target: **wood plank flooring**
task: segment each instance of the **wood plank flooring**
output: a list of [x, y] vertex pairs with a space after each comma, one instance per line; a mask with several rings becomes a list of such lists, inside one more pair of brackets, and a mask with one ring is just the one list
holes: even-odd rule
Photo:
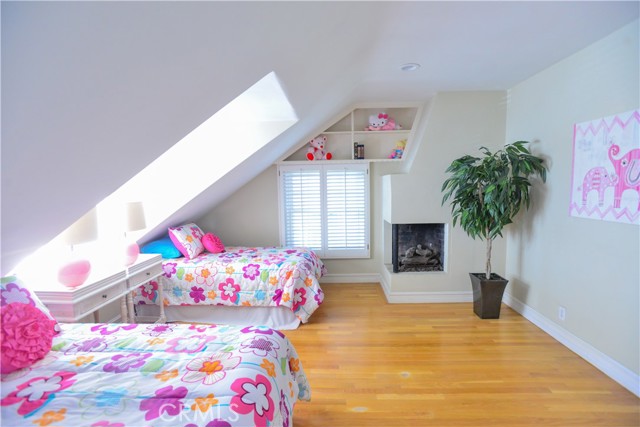
[[325, 302], [306, 325], [286, 333], [296, 348], [311, 385], [312, 402], [297, 402], [294, 413], [294, 427], [425, 426], [573, 426], [640, 427], [640, 400], [635, 396], [505, 305], [498, 320], [481, 320], [473, 314], [471, 303], [455, 304], [388, 304], [378, 284], [324, 284]]

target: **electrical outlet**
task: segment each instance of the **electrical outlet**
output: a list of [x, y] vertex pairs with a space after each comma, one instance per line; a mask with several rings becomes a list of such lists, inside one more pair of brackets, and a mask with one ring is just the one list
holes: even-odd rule
[[565, 321], [566, 315], [566, 308], [563, 306], [559, 306], [558, 309], [558, 316], [559, 320], [564, 321]]

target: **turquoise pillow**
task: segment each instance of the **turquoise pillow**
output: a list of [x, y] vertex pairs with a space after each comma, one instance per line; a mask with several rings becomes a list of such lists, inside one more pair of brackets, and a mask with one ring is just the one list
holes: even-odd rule
[[182, 257], [182, 255], [176, 247], [168, 236], [158, 240], [152, 241], [146, 244], [141, 247], [140, 252], [146, 254], [161, 254], [163, 259], [170, 259]]

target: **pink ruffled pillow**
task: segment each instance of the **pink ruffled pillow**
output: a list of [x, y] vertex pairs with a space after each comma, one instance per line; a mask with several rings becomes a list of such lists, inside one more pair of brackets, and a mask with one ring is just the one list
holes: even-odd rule
[[51, 350], [54, 332], [53, 327], [54, 322], [41, 311], [33, 306], [27, 304], [15, 302], [1, 307], [0, 312], [1, 321], [0, 332], [1, 373], [6, 374], [29, 366], [41, 359]]
[[214, 254], [224, 252], [225, 248], [219, 237], [211, 233], [206, 233], [202, 239], [202, 243], [207, 251]]
[[54, 317], [49, 310], [40, 300], [35, 293], [31, 291], [23, 281], [16, 276], [8, 276], [2, 278], [0, 281], [0, 306], [5, 306], [14, 303], [22, 303], [32, 306], [41, 311], [50, 319], [53, 321], [52, 323], [55, 334], [61, 331], [60, 327]]

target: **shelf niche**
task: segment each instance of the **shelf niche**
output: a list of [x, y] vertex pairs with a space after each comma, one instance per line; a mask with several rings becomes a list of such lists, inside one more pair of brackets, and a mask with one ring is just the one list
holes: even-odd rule
[[[325, 135], [327, 140], [324, 151], [331, 152], [332, 160], [347, 161], [401, 162], [403, 158], [389, 159], [399, 140], [406, 140], [405, 154], [411, 142], [416, 124], [419, 107], [415, 105], [405, 106], [388, 108], [382, 107], [376, 107], [356, 108], [341, 117], [330, 126], [315, 136]], [[364, 129], [369, 125], [369, 117], [385, 112], [402, 129], [394, 130], [368, 131]], [[308, 144], [304, 144], [284, 161], [305, 161], [308, 148]], [[364, 159], [356, 159], [354, 155], [354, 142], [364, 145]]]

